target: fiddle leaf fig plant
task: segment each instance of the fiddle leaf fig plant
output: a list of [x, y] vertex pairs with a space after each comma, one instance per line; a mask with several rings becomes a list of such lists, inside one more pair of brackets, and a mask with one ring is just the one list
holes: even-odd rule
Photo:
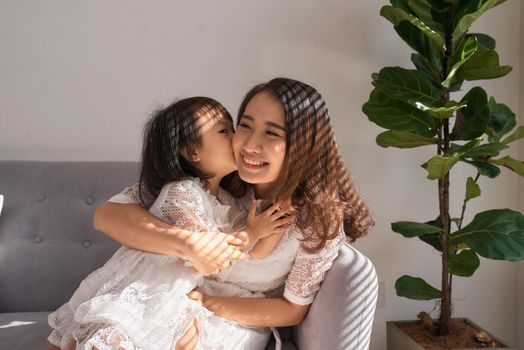
[[[437, 183], [439, 211], [436, 219], [425, 222], [400, 221], [392, 224], [392, 230], [408, 238], [417, 238], [441, 252], [441, 270], [442, 282], [439, 288], [432, 286], [419, 277], [401, 276], [395, 284], [397, 295], [418, 300], [439, 299], [440, 313], [436, 329], [436, 335], [447, 335], [450, 331], [452, 276], [471, 277], [480, 265], [479, 257], [512, 261], [524, 259], [524, 215], [509, 209], [495, 209], [478, 213], [466, 224], [464, 216], [468, 203], [482, 194], [477, 180], [482, 176], [492, 179], [498, 177], [503, 167], [524, 177], [524, 163], [509, 156], [500, 156], [514, 142], [524, 137], [524, 127], [516, 127], [516, 116], [508, 106], [489, 96], [482, 87], [476, 86], [465, 92], [460, 99], [453, 96], [461, 89], [464, 82], [499, 78], [509, 73], [513, 67], [500, 64], [495, 39], [486, 34], [470, 32], [471, 25], [487, 11], [505, 2], [505, 0], [393, 0], [381, 9], [381, 15], [392, 23], [397, 34], [415, 51], [410, 57], [415, 68], [387, 67], [372, 75], [373, 90], [363, 108], [370, 121], [387, 130], [377, 136], [376, 141], [379, 146], [401, 148], [434, 147], [436, 154], [421, 165], [430, 180]], [[450, 214], [450, 174], [459, 162], [471, 166], [472, 176], [468, 177], [463, 189], [464, 198], [459, 216]]]

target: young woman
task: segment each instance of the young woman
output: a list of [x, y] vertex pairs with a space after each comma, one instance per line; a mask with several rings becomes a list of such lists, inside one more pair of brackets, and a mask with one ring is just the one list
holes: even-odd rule
[[[201, 291], [193, 292], [192, 297], [202, 302], [202, 306], [214, 313], [212, 321], [187, 332], [179, 345], [191, 348], [196, 346], [195, 339], [205, 338], [210, 349], [264, 349], [265, 342], [254, 344], [236, 334], [241, 327], [262, 333], [268, 327], [291, 326], [302, 321], [339, 249], [346, 240], [352, 241], [366, 234], [374, 223], [366, 205], [353, 186], [336, 145], [325, 101], [313, 87], [295, 80], [278, 78], [256, 86], [248, 92], [239, 110], [236, 133], [233, 137], [233, 146], [239, 177], [246, 182], [247, 192], [238, 202], [245, 215], [253, 197], [263, 203], [286, 203], [295, 209], [295, 224], [281, 236], [275, 249], [264, 259], [245, 259], [233, 262], [231, 268], [221, 272], [216, 276], [206, 278]], [[188, 236], [187, 232], [160, 225], [142, 209], [135, 205], [108, 203], [98, 209], [95, 218], [95, 227], [121, 242], [137, 248], [170, 255], [178, 253], [162, 242], [170, 242], [183, 252], [198, 251], [196, 240], [183, 240]], [[213, 272], [227, 265], [234, 249], [224, 241], [207, 250], [211, 257], [201, 264], [203, 270]], [[125, 202], [137, 202], [137, 197], [132, 195]], [[203, 237], [204, 246], [209, 242]]]

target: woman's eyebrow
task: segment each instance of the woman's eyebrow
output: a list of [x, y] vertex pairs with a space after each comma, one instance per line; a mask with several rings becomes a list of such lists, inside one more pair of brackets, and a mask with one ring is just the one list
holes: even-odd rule
[[[266, 125], [279, 129], [283, 131], [285, 131], [285, 128], [282, 126], [276, 123], [270, 121], [266, 121]], [[256, 119], [251, 116], [245, 114], [240, 118], [243, 119], [247, 119], [251, 121], [253, 121]]]

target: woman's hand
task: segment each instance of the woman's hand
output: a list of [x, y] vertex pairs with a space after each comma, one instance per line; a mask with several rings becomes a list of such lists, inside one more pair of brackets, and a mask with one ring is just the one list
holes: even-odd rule
[[245, 254], [240, 251], [241, 246], [245, 243], [242, 238], [220, 232], [213, 232], [206, 231], [202, 232], [192, 232], [185, 240], [190, 248], [186, 259], [190, 261], [195, 269], [205, 276], [215, 273], [224, 268], [229, 267], [233, 259], [243, 259]]

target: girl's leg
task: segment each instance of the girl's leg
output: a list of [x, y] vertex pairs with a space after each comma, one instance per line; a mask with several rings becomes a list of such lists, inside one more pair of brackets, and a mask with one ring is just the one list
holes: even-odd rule
[[182, 336], [176, 344], [175, 350], [195, 350], [197, 345], [198, 339], [198, 324], [196, 320], [194, 320], [192, 324], [188, 329], [186, 333]]

